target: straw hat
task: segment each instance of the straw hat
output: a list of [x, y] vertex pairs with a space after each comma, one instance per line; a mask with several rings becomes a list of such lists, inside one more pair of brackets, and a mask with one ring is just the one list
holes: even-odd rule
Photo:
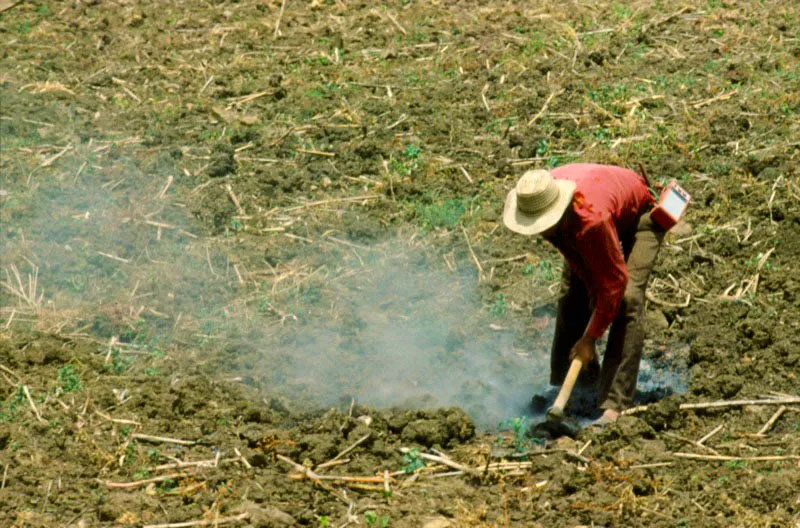
[[548, 170], [532, 170], [523, 174], [514, 188], [508, 193], [503, 214], [504, 224], [511, 230], [522, 235], [535, 235], [547, 230], [558, 222], [571, 202], [576, 185], [574, 181], [564, 180], [555, 180]]

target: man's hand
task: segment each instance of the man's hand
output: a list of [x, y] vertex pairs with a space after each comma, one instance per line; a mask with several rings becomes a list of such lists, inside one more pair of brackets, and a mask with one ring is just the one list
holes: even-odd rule
[[580, 339], [573, 347], [570, 352], [570, 359], [573, 360], [577, 358], [580, 359], [583, 364], [583, 370], [587, 370], [593, 361], [597, 361], [596, 346], [596, 340], [584, 334]]

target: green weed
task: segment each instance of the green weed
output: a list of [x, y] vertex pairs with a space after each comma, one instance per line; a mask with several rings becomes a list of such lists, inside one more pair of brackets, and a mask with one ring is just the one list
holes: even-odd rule
[[532, 442], [526, 437], [529, 426], [529, 418], [523, 416], [503, 421], [498, 425], [498, 429], [503, 430], [512, 430], [512, 447], [516, 453], [522, 453], [526, 451]]
[[328, 516], [319, 516], [318, 519], [320, 528], [329, 528], [330, 524], [330, 521]]
[[173, 479], [166, 479], [158, 484], [157, 485], [158, 489], [162, 491], [168, 491], [178, 487], [178, 482]]
[[306, 65], [315, 66], [315, 65], [326, 66], [330, 64], [330, 60], [324, 56], [321, 56], [313, 58], [306, 58], [304, 61]]
[[425, 166], [420, 158], [420, 147], [412, 144], [409, 144], [404, 150], [399, 159], [393, 158], [390, 161], [390, 168], [391, 172], [401, 177], [409, 177], [420, 170]]
[[558, 265], [551, 260], [547, 259], [541, 261], [536, 265], [527, 263], [523, 269], [523, 275], [532, 278], [537, 283], [547, 283], [556, 280], [559, 275]]
[[58, 370], [57, 375], [57, 380], [61, 388], [65, 393], [74, 392], [78, 392], [82, 390], [82, 386], [80, 378], [73, 365], [67, 365]]
[[24, 403], [26, 399], [22, 385], [18, 385], [16, 390], [12, 395], [0, 408], [0, 423], [7, 423], [13, 420], [18, 410]]
[[426, 33], [418, 32], [414, 31], [408, 39], [410, 42], [417, 43], [421, 43], [428, 42], [430, 38]]
[[324, 91], [320, 88], [314, 88], [306, 92], [306, 97], [311, 98], [317, 99], [321, 99], [325, 97], [325, 95]]
[[271, 298], [263, 298], [259, 300], [258, 307], [258, 312], [262, 314], [271, 313]]
[[733, 470], [746, 468], [745, 467], [745, 461], [744, 461], [740, 459], [734, 459], [726, 462], [726, 467]]
[[540, 33], [535, 31], [527, 42], [523, 45], [521, 53], [523, 57], [530, 58], [538, 55], [543, 50], [546, 48], [546, 38]]
[[418, 449], [412, 447], [408, 452], [404, 454], [402, 459], [404, 464], [403, 471], [407, 473], [412, 473], [418, 469], [426, 466], [424, 459], [420, 455]]
[[504, 134], [519, 118], [516, 116], [510, 116], [491, 120], [482, 127], [487, 133], [496, 135], [500, 134]]
[[431, 204], [413, 203], [412, 207], [415, 214], [415, 218], [417, 222], [424, 231], [440, 228], [454, 228], [467, 210], [462, 200], [458, 199], [451, 199], [443, 202]]
[[88, 284], [88, 278], [82, 275], [77, 275], [77, 276], [70, 278], [67, 282], [68, 287], [72, 290], [77, 293], [82, 293], [86, 288]]
[[420, 154], [420, 149], [417, 145], [409, 144], [404, 151], [403, 154], [407, 159], [418, 159]]
[[[756, 268], [763, 257], [765, 255], [761, 252], [756, 255], [752, 257], [746, 262], [746, 266], [753, 268]], [[774, 270], [774, 265], [768, 260], [762, 265], [762, 269], [767, 270]]]
[[136, 442], [131, 440], [126, 447], [125, 452], [125, 463], [128, 465], [132, 465], [135, 459], [137, 459], [138, 455], [136, 447]]
[[498, 293], [495, 302], [490, 306], [488, 310], [490, 314], [496, 316], [500, 317], [505, 316], [508, 310], [508, 305], [504, 293]]
[[133, 362], [133, 358], [126, 358], [122, 357], [120, 353], [116, 349], [112, 351], [111, 358], [111, 363], [105, 365], [105, 368], [118, 375], [122, 374], [127, 371]]
[[364, 513], [364, 517], [367, 527], [383, 528], [387, 528], [390, 524], [390, 518], [388, 515], [384, 515], [378, 516], [378, 514], [372, 511], [368, 511]]
[[631, 15], [631, 11], [626, 3], [619, 2], [615, 2], [612, 7], [615, 17], [619, 20], [627, 20]]
[[16, 25], [12, 28], [14, 32], [25, 35], [30, 33], [32, 28], [31, 24], [28, 20], [24, 22]]

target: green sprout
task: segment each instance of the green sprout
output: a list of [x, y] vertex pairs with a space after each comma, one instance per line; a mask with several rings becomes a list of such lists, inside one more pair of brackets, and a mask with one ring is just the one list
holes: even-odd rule
[[466, 212], [466, 208], [462, 200], [458, 199], [452, 199], [439, 203], [427, 204], [415, 203], [412, 205], [417, 221], [423, 230], [427, 231], [439, 228], [451, 228], [455, 227]]
[[23, 387], [22, 385], [18, 385], [17, 389], [5, 404], [0, 407], [0, 423], [6, 423], [11, 421], [16, 413], [19, 407], [24, 404], [26, 398]]
[[745, 466], [745, 461], [744, 461], [740, 459], [734, 459], [726, 462], [726, 467], [733, 470], [738, 469], [743, 469]]
[[404, 454], [403, 459], [404, 466], [403, 471], [407, 473], [412, 473], [426, 465], [419, 452], [417, 448], [411, 448], [408, 452]]
[[496, 300], [489, 308], [488, 310], [490, 314], [496, 316], [500, 317], [505, 316], [508, 310], [508, 305], [504, 293], [498, 293]]
[[390, 519], [388, 515], [384, 515], [378, 516], [376, 512], [370, 511], [364, 512], [364, 516], [367, 526], [371, 527], [382, 528], [387, 528], [390, 523]]
[[529, 422], [528, 417], [523, 416], [503, 421], [497, 426], [501, 430], [511, 430], [513, 435], [512, 440], [512, 447], [516, 453], [522, 453], [526, 451], [530, 445], [530, 441], [526, 436], [529, 426]]
[[58, 370], [57, 375], [57, 380], [64, 393], [74, 392], [82, 391], [82, 386], [80, 378], [73, 365], [67, 365]]

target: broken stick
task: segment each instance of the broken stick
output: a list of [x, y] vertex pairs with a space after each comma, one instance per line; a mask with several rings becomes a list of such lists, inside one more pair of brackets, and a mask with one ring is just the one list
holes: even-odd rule
[[47, 424], [47, 420], [43, 419], [37, 408], [34, 403], [27, 385], [23, 385], [23, 391], [31, 407], [35, 414], [37, 419], [40, 423]]
[[335, 456], [334, 458], [323, 464], [319, 464], [318, 468], [331, 465], [353, 450], [368, 439], [371, 435], [371, 433], [367, 433], [367, 434], [358, 439], [358, 440]]
[[[712, 402], [690, 403], [681, 404], [679, 408], [682, 410], [693, 409], [706, 409], [766, 405], [785, 405], [800, 404], [800, 397], [791, 397], [789, 398], [784, 398], [744, 400], [725, 400]], [[650, 405], [643, 405], [627, 409], [620, 414], [624, 415], [631, 415], [640, 413], [649, 409]]]
[[250, 515], [249, 513], [243, 513], [236, 516], [212, 519], [206, 519], [191, 521], [152, 525], [146, 525], [142, 528], [188, 528], [198, 526], [217, 526], [242, 521], [248, 519]]
[[279, 454], [275, 456], [280, 460], [294, 467], [298, 471], [314, 482], [317, 485], [337, 497], [348, 505], [353, 504], [353, 501], [341, 492], [322, 482], [319, 475], [318, 475], [308, 468], [298, 463], [297, 463], [285, 456]]
[[775, 423], [780, 417], [787, 409], [786, 405], [782, 405], [756, 434], [756, 436], [763, 436], [772, 428]]
[[154, 436], [140, 433], [136, 433], [132, 435], [132, 439], [133, 438], [153, 443], [168, 443], [180, 445], [191, 446], [195, 445], [199, 442], [195, 441], [190, 441], [166, 437]]
[[169, 474], [142, 480], [130, 482], [111, 482], [107, 481], [103, 483], [110, 489], [130, 489], [145, 486], [151, 483], [163, 482], [163, 481], [182, 478], [188, 475], [185, 473], [172, 473]]

